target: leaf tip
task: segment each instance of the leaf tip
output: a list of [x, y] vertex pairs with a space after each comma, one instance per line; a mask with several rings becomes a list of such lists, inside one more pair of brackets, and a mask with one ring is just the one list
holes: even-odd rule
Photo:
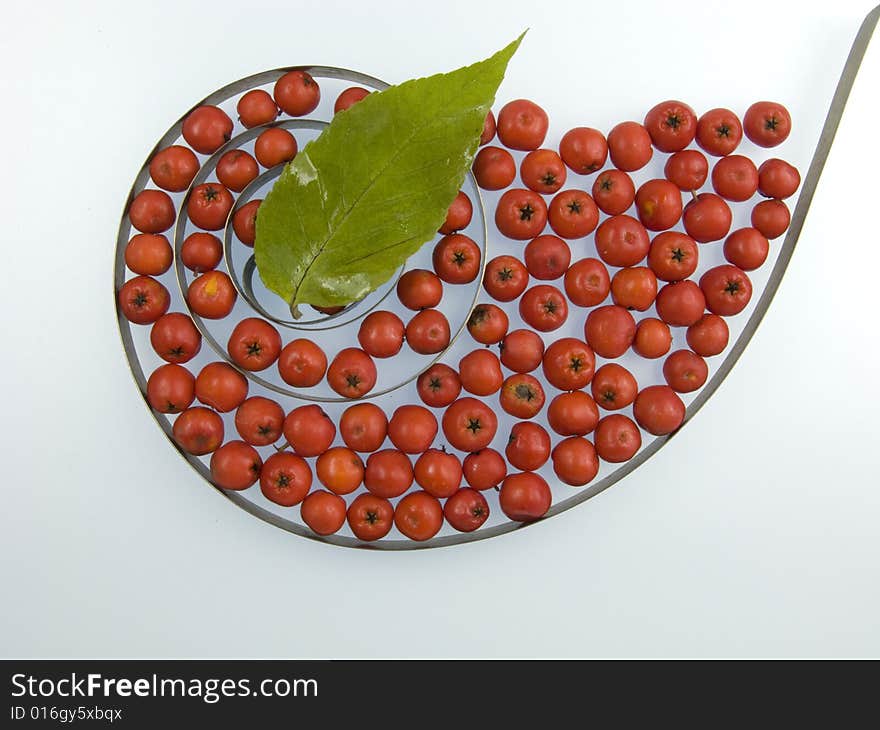
[[529, 31], [529, 28], [525, 28], [522, 32], [516, 39], [509, 44], [509, 47], [512, 47], [512, 53], [516, 51], [519, 47], [526, 35]]
[[497, 52], [492, 58], [504, 58], [505, 66], [516, 52], [529, 29], [527, 27], [520, 35], [506, 46]]

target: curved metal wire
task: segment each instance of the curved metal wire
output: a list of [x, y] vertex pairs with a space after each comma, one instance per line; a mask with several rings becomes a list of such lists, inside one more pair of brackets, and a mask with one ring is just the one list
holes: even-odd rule
[[[880, 16], [880, 5], [864, 19], [857, 35], [839, 81], [793, 215], [789, 229], [763, 292], [741, 334], [715, 373], [687, 409], [682, 427], [689, 422], [715, 392], [734, 366], [754, 334], [770, 305], [792, 256], [860, 65]], [[427, 549], [445, 547], [497, 537], [536, 524], [510, 522], [467, 533], [440, 536], [421, 543], [408, 540], [383, 540], [367, 544], [352, 537], [335, 535], [319, 536], [302, 526], [258, 506], [238, 493], [216, 489], [219, 493], [250, 514], [291, 533], [336, 546], [385, 551]], [[590, 499], [622, 479], [647, 461], [676, 434], [656, 438], [633, 458], [602, 479], [561, 502], [554, 503], [541, 522]], [[323, 71], [326, 77], [356, 79], [361, 83], [380, 82], [362, 74], [328, 67], [307, 66], [278, 69], [255, 75], [231, 84], [199, 103], [210, 103], [227, 98], [226, 94], [233, 94], [273, 81], [288, 70], [298, 67], [316, 75]], [[135, 352], [128, 322], [122, 315], [117, 303], [117, 315], [122, 339], [132, 373], [146, 400], [146, 382]], [[114, 291], [122, 285], [124, 273], [124, 250], [129, 229], [127, 214], [123, 214], [117, 243]], [[210, 474], [203, 462], [180, 450], [172, 436], [170, 422], [156, 414], [147, 404], [148, 408], [179, 453], [210, 483]], [[150, 156], [179, 136], [182, 119], [160, 141]], [[142, 189], [148, 175], [146, 163], [138, 176], [127, 201], [126, 212], [136, 190]], [[484, 205], [477, 191], [478, 211], [486, 228]], [[484, 249], [483, 268], [487, 257]]]

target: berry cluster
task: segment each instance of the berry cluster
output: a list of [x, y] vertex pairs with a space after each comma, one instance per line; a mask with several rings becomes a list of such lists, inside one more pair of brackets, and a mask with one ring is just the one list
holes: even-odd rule
[[[282, 74], [272, 90], [252, 89], [237, 99], [238, 121], [247, 129], [260, 128], [252, 153], [236, 148], [223, 151], [214, 168], [217, 180], [194, 185], [202, 155], [214, 155], [227, 146], [236, 125], [220, 107], [198, 106], [182, 124], [183, 143], [161, 149], [149, 163], [153, 184], [131, 200], [127, 216], [136, 232], [125, 247], [125, 265], [134, 275], [118, 291], [119, 310], [132, 323], [151, 326], [149, 344], [164, 362], [149, 375], [145, 396], [153, 409], [172, 418], [177, 446], [195, 456], [209, 457], [212, 481], [223, 490], [245, 490], [258, 483], [263, 497], [282, 508], [300, 507], [301, 520], [315, 533], [329, 536], [347, 525], [359, 541], [383, 539], [393, 530], [419, 542], [437, 535], [445, 521], [457, 531], [472, 532], [488, 521], [492, 489], [503, 514], [514, 522], [541, 518], [551, 506], [554, 492], [539, 471], [549, 462], [561, 483], [579, 487], [594, 481], [603, 463], [617, 464], [632, 458], [642, 446], [642, 433], [668, 435], [682, 424], [686, 407], [680, 395], [698, 390], [708, 379], [707, 358], [724, 352], [730, 336], [726, 318], [744, 311], [753, 293], [748, 273], [763, 266], [772, 240], [786, 231], [790, 215], [784, 202], [801, 184], [796, 168], [775, 158], [758, 165], [736, 151], [744, 135], [763, 148], [781, 143], [790, 134], [790, 118], [783, 106], [762, 102], [750, 107], [742, 121], [730, 110], [714, 109], [698, 118], [688, 105], [670, 100], [650, 109], [643, 123], [623, 122], [605, 134], [584, 126], [566, 132], [556, 150], [543, 147], [550, 123], [545, 112], [533, 102], [518, 99], [487, 117], [472, 173], [482, 190], [497, 191], [493, 214], [501, 252], [484, 263], [480, 247], [465, 232], [473, 217], [473, 201], [462, 191], [451, 205], [427, 268], [409, 268], [396, 282], [397, 307], [373, 310], [360, 321], [356, 338], [330, 357], [313, 337], [297, 337], [285, 343], [277, 327], [262, 316], [232, 317], [239, 294], [231, 277], [218, 269], [225, 251], [217, 232], [231, 226], [239, 245], [253, 247], [257, 199], [235, 208], [235, 198], [261, 174], [296, 157], [297, 137], [275, 124], [281, 113], [297, 118], [314, 112], [321, 98], [318, 84], [305, 70]], [[377, 361], [413, 354], [447, 358], [453, 329], [438, 305], [460, 286], [477, 283], [482, 271], [482, 288], [493, 301], [476, 304], [465, 325], [476, 347], [453, 363], [435, 362], [417, 376], [413, 393], [421, 400], [386, 409], [366, 399], [377, 385]], [[287, 386], [306, 392], [324, 381], [344, 402], [337, 416], [312, 403], [285, 409], [277, 399], [251, 393], [252, 375], [273, 368]], [[181, 211], [196, 229], [178, 247], [179, 262], [194, 276], [185, 289], [186, 312], [168, 312], [172, 295], [158, 279], [174, 264], [174, 251], [165, 234], [179, 215], [170, 193], [186, 192]], [[209, 362], [194, 373], [186, 366], [201, 351], [200, 321], [233, 319], [224, 361]], [[642, 359], [662, 360], [663, 383], [642, 386], [620, 359], [630, 351]], [[751, 226], [732, 231], [731, 204], [749, 201], [757, 192], [766, 198], [752, 208]], [[724, 264], [712, 267], [694, 281], [702, 246], [723, 241]], [[663, 177], [637, 185], [630, 174], [645, 167], [656, 152], [668, 154]], [[337, 97], [334, 114], [360, 101], [369, 91], [352, 86]], [[514, 421], [502, 449], [491, 448], [500, 427], [496, 405]], [[583, 323], [583, 338], [555, 334], [572, 317]], [[572, 175], [594, 177], [590, 190], [565, 186]], [[671, 351], [676, 328], [683, 328], [688, 347]], [[237, 438], [228, 439], [222, 414], [233, 416]]]

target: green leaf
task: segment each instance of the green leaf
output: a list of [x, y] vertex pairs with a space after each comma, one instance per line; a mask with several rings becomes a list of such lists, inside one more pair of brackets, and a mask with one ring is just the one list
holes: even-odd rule
[[444, 74], [411, 80], [370, 95], [334, 118], [318, 138], [308, 143], [282, 173], [259, 208], [256, 223], [255, 260], [263, 284], [289, 302], [295, 317], [299, 303], [333, 307], [357, 300], [387, 281], [403, 262], [433, 236], [444, 221], [446, 211], [460, 189], [478, 146], [482, 127], [509, 62], [523, 36], [484, 61]]

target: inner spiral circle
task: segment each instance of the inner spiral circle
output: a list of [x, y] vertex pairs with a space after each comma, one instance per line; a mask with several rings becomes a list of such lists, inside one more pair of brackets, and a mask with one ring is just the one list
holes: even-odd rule
[[[264, 286], [259, 276], [252, 249], [239, 240], [233, 225], [234, 216], [244, 205], [264, 197], [284, 169], [283, 163], [264, 171], [237, 193], [222, 230], [223, 265], [239, 297], [234, 310], [227, 320], [234, 321], [253, 316], [265, 320], [284, 332], [311, 339], [331, 356], [344, 347], [357, 347], [359, 322], [378, 309], [400, 309], [393, 294], [400, 276], [409, 268], [431, 268], [429, 243], [427, 262], [423, 251], [402, 265], [387, 282], [363, 298], [334, 313], [323, 313], [306, 305], [304, 318], [292, 319], [286, 302]], [[329, 403], [349, 401], [349, 397], [337, 395], [322, 385], [317, 388], [296, 388], [283, 381], [274, 369], [257, 373], [239, 368], [231, 359], [224, 344], [229, 335], [228, 328], [222, 321], [205, 319], [192, 310], [186, 296], [192, 275], [182, 266], [180, 252], [187, 235], [198, 230], [187, 215], [187, 204], [196, 187], [216, 179], [217, 166], [223, 156], [233, 150], [252, 150], [254, 141], [269, 128], [282, 127], [296, 136], [300, 150], [330, 123], [321, 119], [298, 118], [281, 120], [241, 131], [205, 160], [183, 197], [174, 229], [175, 272], [184, 305], [206, 342], [217, 354], [252, 382], [277, 393], [308, 401]], [[379, 381], [374, 389], [362, 397], [375, 398], [396, 391], [416, 379], [418, 375], [443, 357], [464, 329], [480, 292], [481, 273], [468, 288], [466, 298], [454, 297], [444, 302], [442, 307], [449, 307], [451, 336], [447, 346], [435, 355], [426, 356], [404, 350], [388, 368], [383, 360]], [[481, 252], [482, 265], [485, 266], [488, 234], [480, 191], [473, 177], [469, 175], [463, 187], [475, 203], [473, 236]], [[332, 77], [345, 78], [337, 69]]]

